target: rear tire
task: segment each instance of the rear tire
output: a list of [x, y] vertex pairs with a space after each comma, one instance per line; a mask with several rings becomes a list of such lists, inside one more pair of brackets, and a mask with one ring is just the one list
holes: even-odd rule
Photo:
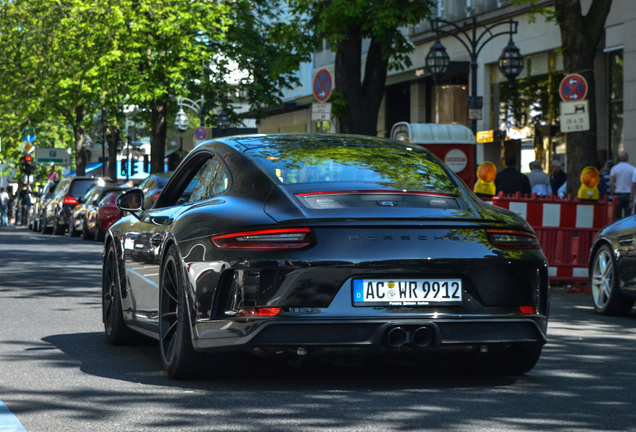
[[87, 225], [86, 219], [84, 219], [83, 224], [83, 226], [81, 234], [82, 239], [86, 240], [90, 240], [92, 239], [92, 235], [88, 228], [88, 223]]
[[613, 253], [611, 249], [608, 245], [603, 245], [595, 252], [589, 277], [589, 281], [592, 293], [592, 298], [596, 312], [603, 315], [625, 315], [629, 314], [635, 301], [627, 297], [621, 292], [619, 287], [615, 261]]
[[77, 237], [81, 235], [81, 232], [76, 229], [75, 226], [75, 220], [74, 216], [71, 216], [70, 222], [69, 225], [69, 233], [71, 237]]
[[123, 310], [121, 300], [121, 281], [115, 248], [112, 244], [108, 249], [104, 264], [102, 282], [102, 316], [104, 325], [106, 342], [111, 345], [129, 345], [136, 341], [138, 337], [136, 333], [126, 326], [123, 315]]
[[46, 220], [44, 216], [43, 215], [40, 219], [39, 227], [42, 234], [51, 234], [53, 230], [46, 225]]
[[66, 231], [66, 226], [59, 223], [59, 218], [56, 214], [55, 221], [54, 235], [64, 235]]
[[[161, 271], [159, 309], [159, 342], [162, 362], [168, 376], [175, 379], [193, 379], [211, 376], [223, 376], [227, 374], [228, 358], [227, 353], [212, 354], [208, 355], [195, 351], [192, 342], [192, 337], [185, 288], [185, 280], [179, 255], [176, 247], [171, 247], [168, 251]], [[215, 364], [210, 364], [213, 359]]]

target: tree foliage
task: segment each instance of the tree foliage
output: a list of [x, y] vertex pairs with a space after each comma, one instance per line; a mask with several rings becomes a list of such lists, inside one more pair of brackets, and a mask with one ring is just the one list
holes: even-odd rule
[[335, 98], [340, 100], [340, 109], [337, 113], [341, 132], [377, 135], [378, 113], [384, 93], [388, 70], [398, 70], [412, 65], [408, 55], [414, 50], [404, 32], [406, 26], [418, 23], [429, 16], [434, 3], [429, 0], [289, 0], [295, 16], [307, 17], [307, 26], [313, 30], [316, 45], [323, 39], [330, 44], [332, 50], [336, 53], [335, 66]]
[[[78, 176], [83, 174], [86, 161], [84, 138], [87, 130], [101, 129], [103, 136], [109, 143], [109, 155], [111, 162], [117, 158], [116, 148], [131, 108], [150, 125], [152, 172], [163, 171], [164, 151], [170, 112], [176, 112], [176, 95], [222, 103], [238, 97], [256, 109], [267, 103], [279, 101], [281, 89], [293, 82], [299, 58], [308, 59], [308, 51], [288, 51], [290, 26], [281, 31], [272, 18], [278, 16], [279, 1], [229, 0], [219, 1], [137, 0], [15, 0], [0, 3], [0, 47], [7, 57], [0, 65], [0, 135], [12, 150], [20, 147], [19, 133], [27, 125], [39, 129], [42, 122], [59, 119], [72, 131], [72, 141], [63, 144], [74, 149]], [[232, 73], [239, 68], [245, 72], [239, 81], [230, 81]], [[213, 117], [213, 105], [205, 107], [206, 118]], [[111, 177], [116, 174], [111, 163]]]

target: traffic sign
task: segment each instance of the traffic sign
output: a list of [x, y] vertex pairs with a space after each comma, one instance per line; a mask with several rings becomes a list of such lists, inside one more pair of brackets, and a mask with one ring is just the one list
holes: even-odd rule
[[581, 100], [583, 101], [569, 102], [560, 102], [560, 129], [562, 133], [577, 132], [582, 132], [590, 129], [589, 112], [589, 100]]
[[579, 101], [585, 99], [588, 91], [588, 85], [584, 77], [578, 74], [570, 74], [565, 76], [561, 82], [559, 89], [561, 99], [565, 102], [570, 102]]
[[195, 130], [195, 135], [197, 140], [203, 140], [206, 138], [207, 134], [207, 132], [205, 128], [204, 127], [200, 127]]
[[333, 81], [330, 72], [326, 69], [320, 69], [314, 78], [313, 85], [313, 94], [316, 99], [320, 102], [326, 102], [329, 98], [332, 92], [333, 88]]
[[36, 137], [35, 131], [32, 129], [27, 128], [22, 131], [22, 138], [25, 142], [29, 143], [34, 141]]
[[35, 155], [36, 163], [41, 164], [68, 165], [70, 165], [70, 153], [68, 149], [54, 148], [35, 148]]
[[312, 103], [312, 109], [311, 113], [312, 117], [312, 121], [329, 121], [331, 117], [331, 113], [332, 103]]

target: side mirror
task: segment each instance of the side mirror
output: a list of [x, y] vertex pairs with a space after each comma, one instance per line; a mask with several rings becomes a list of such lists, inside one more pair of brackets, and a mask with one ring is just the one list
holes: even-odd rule
[[119, 195], [117, 199], [116, 204], [119, 209], [123, 211], [134, 212], [138, 212], [143, 211], [144, 193], [139, 189], [131, 189], [126, 191]]

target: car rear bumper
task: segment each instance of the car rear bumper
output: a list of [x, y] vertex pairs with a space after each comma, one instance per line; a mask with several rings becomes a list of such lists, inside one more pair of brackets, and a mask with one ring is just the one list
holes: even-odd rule
[[270, 347], [283, 348], [347, 348], [381, 352], [404, 347], [420, 348], [447, 347], [473, 345], [528, 344], [542, 345], [546, 343], [547, 318], [539, 314], [529, 317], [505, 318], [433, 319], [408, 319], [386, 320], [359, 319], [341, 320], [253, 319], [217, 322], [198, 322], [195, 326], [195, 349], [203, 351], [213, 351], [223, 349], [241, 349]]

